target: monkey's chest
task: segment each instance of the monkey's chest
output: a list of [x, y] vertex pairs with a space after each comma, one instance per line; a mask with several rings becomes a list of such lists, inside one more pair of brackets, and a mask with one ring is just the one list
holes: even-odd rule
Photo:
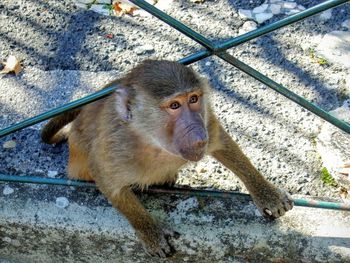
[[179, 157], [172, 155], [165, 151], [157, 149], [144, 147], [142, 154], [143, 156], [138, 164], [139, 168], [139, 180], [142, 185], [160, 184], [164, 183], [176, 181], [177, 171], [187, 162]]

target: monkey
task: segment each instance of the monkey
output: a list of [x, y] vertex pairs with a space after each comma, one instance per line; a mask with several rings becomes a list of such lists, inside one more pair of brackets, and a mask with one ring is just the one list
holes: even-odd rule
[[94, 181], [99, 189], [119, 212], [127, 218], [148, 254], [164, 258], [174, 253], [169, 241], [175, 232], [160, 226], [145, 209], [132, 191], [134, 187], [144, 188], [150, 185], [172, 183], [176, 180], [178, 170], [189, 162], [198, 162], [206, 155], [211, 155], [237, 175], [247, 188], [261, 214], [270, 218], [277, 218], [283, 215], [294, 206], [289, 194], [267, 181], [253, 165], [237, 144], [223, 128], [210, 106], [209, 97], [210, 88], [208, 80], [201, 76], [192, 69], [177, 62], [162, 60], [145, 60], [122, 77], [111, 82], [108, 86], [115, 85], [117, 89], [108, 96], [77, 109], [62, 114], [50, 120], [43, 129], [41, 135], [43, 141], [50, 144], [57, 143], [67, 139], [69, 147], [68, 178]]

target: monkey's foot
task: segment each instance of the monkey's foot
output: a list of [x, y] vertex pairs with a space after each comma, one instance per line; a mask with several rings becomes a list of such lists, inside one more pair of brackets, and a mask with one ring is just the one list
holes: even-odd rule
[[272, 187], [272, 189], [266, 189], [265, 191], [261, 192], [257, 195], [253, 195], [253, 200], [262, 215], [268, 218], [273, 219], [283, 216], [285, 213], [293, 208], [293, 200], [289, 193], [282, 189]]
[[178, 238], [180, 233], [166, 229], [160, 229], [156, 232], [146, 234], [149, 235], [145, 238], [141, 238], [146, 236], [138, 233], [138, 235], [140, 238], [144, 249], [145, 249], [146, 253], [152, 256], [155, 256], [163, 258], [168, 257], [174, 254], [175, 250], [174, 249], [169, 243], [169, 239], [172, 238]]

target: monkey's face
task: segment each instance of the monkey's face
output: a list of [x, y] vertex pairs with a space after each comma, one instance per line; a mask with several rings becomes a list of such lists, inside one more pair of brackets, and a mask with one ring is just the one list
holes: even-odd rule
[[208, 142], [208, 135], [206, 127], [205, 114], [206, 114], [205, 105], [205, 100], [203, 92], [200, 90], [195, 90], [193, 91], [179, 94], [166, 99], [162, 102], [161, 107], [163, 111], [167, 114], [165, 125], [162, 132], [167, 142], [162, 143], [166, 149], [174, 154], [179, 155], [184, 159], [191, 161], [199, 161], [204, 155], [206, 151]]

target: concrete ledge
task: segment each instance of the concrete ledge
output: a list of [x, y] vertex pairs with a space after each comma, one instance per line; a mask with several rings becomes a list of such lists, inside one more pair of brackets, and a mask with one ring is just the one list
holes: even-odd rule
[[[350, 217], [348, 212], [296, 207], [284, 217], [273, 222], [264, 219], [258, 215], [253, 204], [244, 197], [238, 196], [231, 200], [226, 200], [190, 197], [186, 198], [160, 195], [151, 196], [143, 195], [141, 200], [154, 216], [180, 233], [180, 238], [172, 241], [177, 252], [168, 262], [236, 262], [350, 262]], [[0, 260], [11, 262], [158, 262], [165, 262], [151, 258], [144, 253], [131, 228], [123, 217], [110, 206], [95, 190], [77, 189], [70, 188], [69, 198], [70, 202], [66, 208], [59, 208], [54, 204], [59, 191], [65, 192], [64, 187], [52, 186], [35, 186], [11, 184], [18, 194], [0, 196]], [[5, 185], [0, 185], [1, 190]]]

